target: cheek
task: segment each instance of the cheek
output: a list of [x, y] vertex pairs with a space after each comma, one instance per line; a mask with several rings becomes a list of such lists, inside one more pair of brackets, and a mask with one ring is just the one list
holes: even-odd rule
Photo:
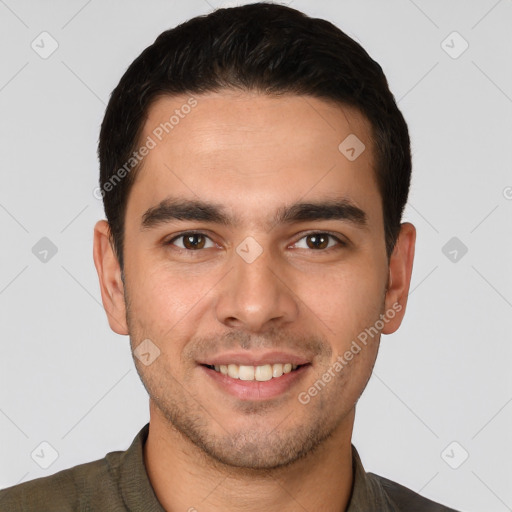
[[300, 285], [301, 290], [298, 294], [301, 298], [305, 297], [305, 303], [321, 322], [319, 325], [325, 327], [325, 334], [329, 337], [346, 341], [348, 337], [355, 336], [362, 330], [375, 322], [382, 310], [384, 300], [385, 280], [381, 272], [377, 273], [374, 267], [367, 265], [356, 266], [351, 265], [344, 268], [340, 267], [322, 276], [308, 277], [304, 279]]
[[214, 282], [213, 274], [206, 274], [199, 278], [191, 275], [190, 271], [180, 271], [168, 268], [165, 264], [152, 263], [134, 258], [126, 267], [127, 285], [130, 301], [130, 315], [141, 333], [167, 344], [167, 340], [185, 337], [190, 335], [197, 325], [194, 318], [204, 307], [207, 302], [208, 293], [211, 289]]

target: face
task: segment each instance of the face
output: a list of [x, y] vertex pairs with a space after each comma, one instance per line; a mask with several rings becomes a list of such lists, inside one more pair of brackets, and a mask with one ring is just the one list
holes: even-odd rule
[[[162, 97], [151, 106], [140, 141], [153, 141], [128, 198], [125, 221], [124, 284], [116, 278], [122, 294], [110, 293], [109, 317], [114, 331], [129, 335], [133, 350], [145, 339], [150, 365], [133, 358], [151, 401], [152, 421], [160, 421], [178, 430], [214, 462], [245, 468], [272, 468], [287, 465], [315, 450], [329, 437], [350, 433], [356, 403], [372, 372], [381, 333], [396, 330], [402, 317], [410, 272], [400, 260], [400, 248], [389, 262], [386, 254], [381, 200], [375, 179], [370, 126], [357, 110], [302, 96], [271, 97], [257, 94], [226, 92], [195, 96], [195, 106], [183, 109], [190, 97]], [[357, 137], [366, 147], [355, 145], [355, 151], [339, 146], [349, 135]], [[161, 128], [179, 110], [179, 119], [167, 133]], [[126, 318], [126, 328], [119, 327], [119, 318]]]

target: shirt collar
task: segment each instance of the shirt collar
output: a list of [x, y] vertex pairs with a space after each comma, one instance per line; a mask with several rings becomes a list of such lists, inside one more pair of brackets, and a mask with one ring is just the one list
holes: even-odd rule
[[[149, 434], [149, 422], [139, 432], [128, 449], [122, 453], [119, 463], [119, 479], [120, 491], [128, 510], [135, 512], [141, 510], [148, 512], [165, 512], [155, 494], [147, 473], [144, 461], [143, 448]], [[379, 510], [379, 512], [396, 512], [396, 508], [390, 500], [378, 480], [371, 474], [366, 473], [363, 466], [359, 455], [354, 445], [352, 445], [352, 453], [353, 482], [351, 496], [346, 512], [366, 512], [370, 510]]]
[[353, 483], [352, 492], [346, 512], [365, 512], [369, 510], [377, 510], [380, 512], [397, 512], [397, 510], [382, 487], [379, 481], [374, 475], [370, 474], [365, 471], [358, 453], [354, 445], [352, 443], [352, 453]]
[[149, 433], [149, 422], [138, 433], [130, 446], [121, 456], [119, 463], [119, 490], [126, 506], [129, 511], [136, 512], [143, 510], [147, 512], [165, 512], [155, 494], [148, 475], [144, 461], [144, 456], [143, 449]]

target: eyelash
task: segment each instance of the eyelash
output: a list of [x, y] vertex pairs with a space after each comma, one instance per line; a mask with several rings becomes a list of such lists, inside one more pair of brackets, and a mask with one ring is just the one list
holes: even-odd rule
[[[292, 245], [294, 245], [303, 239], [309, 236], [316, 235], [326, 235], [333, 239], [337, 242], [337, 245], [323, 249], [310, 249], [310, 251], [322, 253], [326, 253], [335, 250], [340, 249], [349, 245], [337, 236], [327, 231], [314, 231], [305, 234], [300, 238]], [[169, 246], [173, 245], [173, 242], [188, 235], [201, 235], [213, 242], [212, 238], [200, 231], [188, 231], [176, 236], [169, 240], [163, 243], [164, 245]], [[190, 253], [199, 252], [204, 249], [191, 250], [185, 248], [175, 247], [174, 249], [178, 251], [183, 252]]]

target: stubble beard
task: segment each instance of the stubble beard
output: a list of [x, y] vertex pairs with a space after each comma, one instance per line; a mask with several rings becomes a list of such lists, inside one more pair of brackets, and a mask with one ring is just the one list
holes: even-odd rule
[[[160, 357], [149, 366], [145, 366], [133, 355], [139, 376], [158, 413], [166, 422], [172, 437], [178, 435], [185, 443], [190, 445], [206, 464], [229, 474], [235, 469], [237, 474], [267, 473], [285, 468], [315, 453], [332, 437], [345, 421], [351, 421], [350, 430], [352, 426], [354, 408], [371, 375], [373, 363], [370, 368], [362, 390], [350, 403], [340, 404], [344, 397], [345, 382], [350, 379], [350, 371], [339, 375], [307, 405], [301, 405], [297, 399], [296, 411], [301, 415], [299, 420], [293, 418], [294, 412], [278, 415], [278, 402], [240, 403], [232, 414], [242, 413], [250, 418], [250, 426], [233, 427], [227, 418], [217, 418], [209, 412], [209, 405], [186, 390], [186, 383], [177, 380], [163, 363], [164, 357]], [[127, 307], [127, 321], [129, 328], [132, 353], [137, 344], [146, 338], [147, 329], [132, 317], [125, 286], [125, 295]], [[272, 418], [272, 423], [266, 424], [268, 416]], [[158, 374], [154, 371], [158, 366], [161, 370]], [[322, 369], [317, 377], [324, 373]]]

